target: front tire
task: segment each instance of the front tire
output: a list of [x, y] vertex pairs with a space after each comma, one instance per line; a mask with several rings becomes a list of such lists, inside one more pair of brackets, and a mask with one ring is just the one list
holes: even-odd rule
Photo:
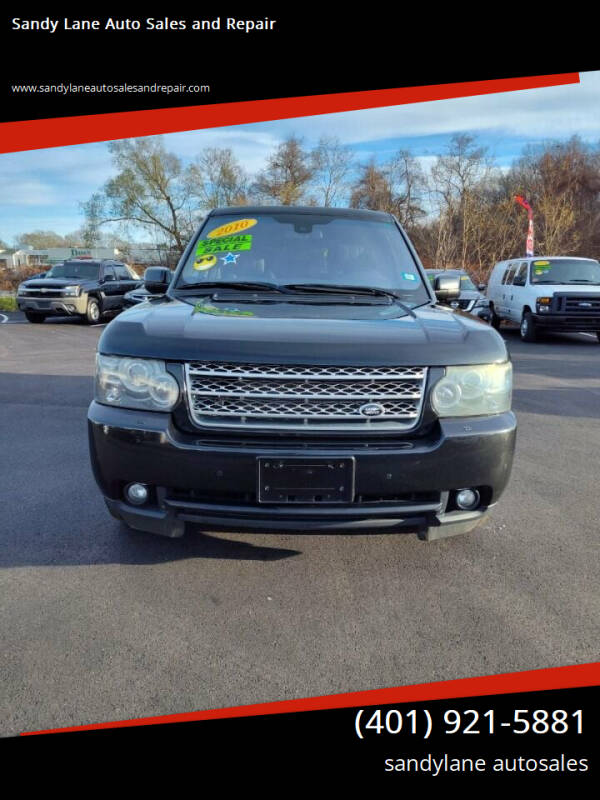
[[100, 306], [98, 300], [94, 298], [90, 298], [88, 301], [87, 309], [85, 317], [86, 322], [91, 325], [96, 324], [100, 321], [101, 313]]
[[523, 314], [520, 327], [520, 335], [523, 342], [537, 342], [537, 333], [535, 321], [531, 312], [528, 311]]
[[46, 317], [46, 314], [41, 314], [25, 311], [25, 315], [27, 319], [30, 323], [43, 323]]

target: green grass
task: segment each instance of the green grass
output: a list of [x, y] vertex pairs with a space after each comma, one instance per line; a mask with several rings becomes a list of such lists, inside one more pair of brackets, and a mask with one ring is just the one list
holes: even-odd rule
[[0, 296], [0, 311], [17, 311], [17, 302], [15, 297], [5, 296]]

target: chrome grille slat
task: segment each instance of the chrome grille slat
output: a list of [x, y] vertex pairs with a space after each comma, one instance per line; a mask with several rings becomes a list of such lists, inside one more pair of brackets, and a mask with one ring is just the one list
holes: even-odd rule
[[[185, 365], [187, 401], [191, 419], [198, 426], [217, 426], [231, 428], [277, 429], [362, 430], [388, 429], [407, 430], [416, 427], [421, 413], [427, 369], [420, 367], [371, 367], [259, 364], [242, 364], [194, 361]], [[360, 410], [369, 403], [377, 403], [382, 409], [378, 416], [367, 416]]]
[[[247, 398], [201, 398], [200, 406], [202, 414], [221, 416], [284, 417], [297, 417], [339, 419], [346, 419], [350, 417], [358, 417], [361, 422], [366, 418], [360, 414], [358, 403], [349, 401], [320, 401], [316, 403], [308, 399], [295, 401], [291, 400], [254, 400]], [[417, 403], [410, 401], [391, 401], [384, 404], [386, 408], [386, 418], [412, 418], [416, 417], [418, 409]]]
[[371, 380], [376, 378], [411, 379], [419, 379], [424, 377], [425, 369], [420, 367], [385, 367], [325, 366], [255, 364], [243, 364], [211, 362], [191, 362], [188, 367], [191, 376], [207, 375], [206, 376], [216, 375], [238, 377], [248, 377], [301, 378]]
[[358, 386], [349, 382], [322, 382], [305, 380], [300, 382], [290, 380], [276, 381], [269, 379], [257, 381], [240, 378], [192, 378], [190, 388], [192, 395], [213, 396], [262, 397], [285, 398], [319, 398], [328, 399], [361, 397], [366, 402], [375, 398], [388, 398], [395, 399], [406, 398], [419, 399], [420, 391], [415, 391], [415, 383], [407, 381], [362, 382]]

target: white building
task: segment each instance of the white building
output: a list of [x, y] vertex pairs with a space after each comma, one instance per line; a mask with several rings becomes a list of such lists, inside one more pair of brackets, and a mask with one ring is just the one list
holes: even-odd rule
[[56, 263], [69, 259], [83, 257], [98, 259], [119, 259], [119, 250], [112, 248], [57, 247], [59, 248], [44, 248], [40, 249], [28, 248], [17, 250], [0, 251], [0, 268], [4, 267], [16, 269], [20, 267], [49, 267]]

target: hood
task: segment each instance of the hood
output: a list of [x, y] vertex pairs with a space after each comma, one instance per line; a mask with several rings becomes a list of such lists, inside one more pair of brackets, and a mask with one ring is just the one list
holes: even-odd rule
[[53, 278], [33, 279], [26, 281], [22, 284], [25, 288], [32, 289], [44, 288], [51, 289], [59, 289], [67, 286], [80, 285], [85, 283], [94, 282], [87, 278], [78, 277], [76, 278]]
[[425, 306], [415, 310], [415, 316], [406, 315], [397, 304], [361, 306], [282, 303], [218, 303], [204, 299], [201, 312], [186, 302], [168, 299], [157, 303], [138, 305], [121, 314], [105, 328], [97, 349], [103, 354], [156, 358], [173, 361], [202, 359], [251, 363], [284, 363], [338, 365], [411, 365], [426, 366], [494, 363], [504, 361], [509, 357], [503, 339], [495, 330], [471, 316], [436, 306]]
[[600, 285], [588, 284], [583, 283], [575, 284], [531, 284], [529, 288], [537, 290], [539, 296], [550, 296], [557, 293], [577, 296], [590, 294], [597, 296], [600, 292]]

